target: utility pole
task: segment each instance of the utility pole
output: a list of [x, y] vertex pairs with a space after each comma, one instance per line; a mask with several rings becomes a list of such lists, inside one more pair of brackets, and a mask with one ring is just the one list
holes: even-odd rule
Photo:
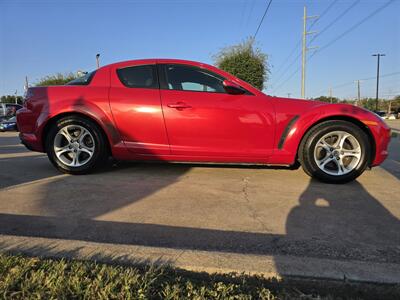
[[390, 95], [393, 94], [392, 91], [392, 89], [389, 89], [389, 94], [386, 95], [388, 96], [386, 96], [388, 100], [387, 99], [388, 104], [388, 108], [387, 113], [389, 117], [391, 113], [392, 100], [390, 99]]
[[306, 96], [305, 90], [306, 70], [306, 61], [307, 51], [315, 48], [317, 47], [312, 47], [308, 48], [307, 45], [307, 36], [313, 34], [317, 33], [316, 31], [310, 32], [307, 31], [307, 20], [310, 19], [315, 19], [319, 17], [317, 16], [307, 16], [307, 11], [306, 6], [304, 6], [303, 24], [303, 28], [302, 49], [302, 66], [301, 87], [301, 96], [304, 100]]
[[316, 31], [310, 32], [307, 31], [307, 20], [310, 19], [315, 19], [319, 17], [317, 16], [307, 16], [307, 13], [306, 6], [304, 6], [303, 24], [302, 45], [302, 66], [301, 87], [301, 96], [304, 100], [305, 98], [305, 89], [306, 69], [306, 59], [307, 51], [315, 48], [317, 47], [312, 47], [308, 48], [307, 45], [307, 35], [309, 35], [317, 33]]
[[25, 93], [27, 91], [29, 87], [28, 78], [29, 77], [25, 76], [25, 84], [24, 89], [25, 87]]
[[29, 87], [28, 78], [29, 77], [25, 76], [24, 92], [23, 98], [22, 101], [23, 103], [25, 98], [26, 98], [28, 89]]
[[15, 94], [15, 104], [18, 104], [17, 98], [17, 94], [18, 92], [16, 89]]
[[100, 64], [99, 65], [99, 60], [100, 54], [96, 54], [96, 58], [97, 70], [99, 68]]
[[360, 106], [361, 100], [360, 85], [360, 80], [356, 80], [355, 82], [357, 83], [357, 105], [355, 106]]
[[330, 103], [334, 102], [331, 100], [333, 100], [332, 97], [332, 88], [329, 89], [329, 93]]
[[380, 57], [387, 56], [384, 54], [379, 53], [371, 55], [377, 57], [377, 75], [376, 92], [376, 111], [378, 111], [379, 93], [379, 80], [380, 62]]

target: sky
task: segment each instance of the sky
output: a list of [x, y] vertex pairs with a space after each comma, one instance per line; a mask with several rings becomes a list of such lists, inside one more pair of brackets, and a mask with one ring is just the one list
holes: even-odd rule
[[[213, 56], [224, 47], [239, 43], [254, 35], [268, 4], [269, 0], [150, 0], [146, 1], [124, 0], [0, 0], [0, 95], [22, 93], [26, 75], [31, 85], [46, 75], [96, 69], [95, 54], [100, 53], [100, 65], [126, 60], [145, 58], [176, 58], [193, 60], [213, 64]], [[303, 7], [307, 6], [307, 16], [321, 15], [319, 19], [308, 19], [308, 30], [318, 32], [308, 35], [309, 47], [316, 46], [315, 50], [310, 49], [307, 54], [306, 83], [306, 98], [327, 95], [331, 87], [333, 96], [344, 98], [356, 98], [357, 92], [355, 80], [361, 80], [361, 97], [375, 97], [377, 58], [370, 56], [375, 53], [387, 54], [381, 60], [380, 96], [390, 98], [400, 93], [400, 0], [273, 0], [256, 36], [256, 46], [269, 56], [270, 74], [264, 90], [266, 94], [288, 97], [300, 97], [301, 80], [300, 63], [301, 39], [303, 28]]]

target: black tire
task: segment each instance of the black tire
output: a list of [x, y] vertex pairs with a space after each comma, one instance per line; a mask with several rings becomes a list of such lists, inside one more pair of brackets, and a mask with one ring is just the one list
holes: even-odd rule
[[[77, 175], [90, 173], [99, 168], [105, 165], [109, 155], [106, 138], [100, 128], [92, 121], [77, 115], [70, 115], [59, 120], [54, 124], [52, 125], [47, 134], [45, 146], [48, 158], [57, 169], [64, 173], [73, 174]], [[56, 156], [54, 146], [55, 138], [59, 130], [69, 125], [74, 125], [81, 126], [87, 130], [93, 138], [94, 146], [93, 156], [84, 164], [80, 166], [69, 166], [64, 163]]]
[[[320, 123], [313, 127], [305, 134], [299, 147], [298, 157], [304, 171], [310, 176], [327, 183], [346, 183], [352, 181], [362, 174], [368, 166], [371, 158], [371, 147], [369, 139], [366, 133], [359, 127], [351, 122], [339, 120], [330, 120]], [[348, 173], [341, 175], [332, 175], [325, 172], [319, 168], [314, 158], [314, 151], [317, 143], [323, 136], [334, 131], [343, 131], [351, 134], [356, 139], [360, 146], [361, 150], [361, 154], [360, 159], [356, 166]]]

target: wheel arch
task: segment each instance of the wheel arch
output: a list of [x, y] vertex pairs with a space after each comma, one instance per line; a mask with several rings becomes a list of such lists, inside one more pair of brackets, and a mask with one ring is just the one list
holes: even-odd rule
[[370, 129], [363, 123], [358, 119], [350, 116], [344, 115], [333, 115], [325, 117], [324, 117], [316, 121], [309, 126], [308, 127], [302, 135], [302, 136], [299, 143], [298, 144], [296, 153], [295, 162], [299, 161], [298, 160], [298, 155], [300, 148], [301, 143], [302, 144], [303, 140], [309, 131], [317, 125], [326, 121], [335, 120], [347, 121], [355, 125], [361, 129], [367, 136], [370, 144], [372, 148], [371, 155], [369, 159], [368, 165], [370, 166], [374, 160], [375, 159], [376, 151], [376, 145], [374, 137]]
[[56, 115], [48, 119], [46, 123], [43, 128], [41, 135], [43, 137], [42, 140], [42, 145], [45, 152], [46, 152], [46, 146], [45, 148], [46, 141], [46, 137], [51, 127], [52, 126], [57, 123], [57, 121], [63, 118], [70, 116], [77, 116], [90, 121], [94, 123], [97, 126], [104, 138], [107, 146], [107, 150], [110, 155], [111, 155], [111, 145], [110, 141], [109, 136], [104, 128], [98, 120], [87, 114], [80, 112], [71, 111], [67, 112], [64, 112]]

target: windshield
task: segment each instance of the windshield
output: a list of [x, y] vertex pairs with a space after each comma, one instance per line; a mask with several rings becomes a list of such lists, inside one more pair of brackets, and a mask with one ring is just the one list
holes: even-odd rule
[[96, 72], [97, 71], [92, 71], [94, 72], [87, 73], [81, 77], [75, 79], [65, 84], [68, 85], [88, 85], [94, 76]]

